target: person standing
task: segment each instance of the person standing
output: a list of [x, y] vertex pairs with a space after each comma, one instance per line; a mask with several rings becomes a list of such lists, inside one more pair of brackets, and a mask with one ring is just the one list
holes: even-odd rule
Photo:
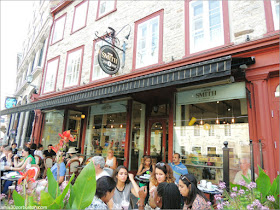
[[171, 167], [173, 171], [173, 174], [176, 180], [175, 179], [175, 184], [178, 184], [179, 182], [180, 176], [183, 175], [188, 174], [188, 171], [185, 165], [180, 162], [181, 158], [180, 160], [180, 154], [178, 153], [174, 153], [173, 156], [173, 162], [168, 164], [171, 166]]

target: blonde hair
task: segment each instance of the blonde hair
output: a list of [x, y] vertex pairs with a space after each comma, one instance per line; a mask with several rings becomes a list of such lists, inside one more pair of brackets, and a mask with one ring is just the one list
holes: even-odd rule
[[166, 176], [165, 182], [170, 183], [174, 183], [175, 181], [175, 179], [173, 175], [173, 171], [171, 167], [168, 164], [164, 163], [157, 163], [155, 167], [155, 169], [152, 173], [150, 180], [151, 181], [153, 185], [158, 186], [159, 184], [156, 178], [156, 172], [155, 174], [156, 168], [157, 168], [163, 171]]

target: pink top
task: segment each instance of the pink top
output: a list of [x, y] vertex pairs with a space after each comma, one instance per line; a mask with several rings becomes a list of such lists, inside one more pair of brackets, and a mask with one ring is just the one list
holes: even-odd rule
[[[192, 206], [191, 210], [201, 210], [201, 209], [205, 210], [209, 210], [211, 209], [209, 205], [208, 205], [206, 200], [202, 197], [199, 195], [197, 195], [196, 198], [193, 203]], [[189, 209], [185, 203], [183, 209], [184, 210], [189, 210], [190, 208]]]

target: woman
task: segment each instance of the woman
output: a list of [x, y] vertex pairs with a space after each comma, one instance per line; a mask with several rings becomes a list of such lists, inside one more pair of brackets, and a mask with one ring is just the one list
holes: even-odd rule
[[113, 197], [116, 185], [116, 183], [113, 178], [106, 176], [104, 176], [97, 180], [96, 185], [96, 192], [92, 202], [89, 207], [85, 208], [88, 209], [108, 209], [107, 203], [108, 205], [108, 203], [111, 199]]
[[109, 149], [107, 154], [105, 166], [106, 167], [110, 168], [114, 170], [117, 168], [117, 161], [115, 155], [114, 157], [114, 153], [112, 149]]
[[184, 208], [182, 209], [190, 209], [194, 210], [199, 209], [210, 209], [210, 207], [207, 203], [207, 201], [208, 201], [203, 192], [200, 191], [197, 187], [197, 181], [195, 177], [191, 174], [185, 174], [187, 175], [182, 175], [179, 180], [179, 190], [181, 194], [184, 198]]
[[31, 164], [36, 164], [35, 159], [31, 154], [30, 148], [26, 147], [24, 147], [24, 149], [22, 151], [22, 156], [25, 158], [22, 161], [18, 163], [18, 159], [19, 157], [17, 154], [14, 158], [14, 167], [10, 166], [5, 166], [5, 170], [21, 171], [26, 169], [28, 170], [31, 166]]
[[[180, 193], [176, 184], [172, 183], [169, 183], [163, 182], [158, 185], [157, 189], [154, 194], [153, 197], [154, 202], [158, 208], [163, 209], [181, 209], [181, 197]], [[144, 187], [140, 189], [139, 193], [140, 199], [138, 203], [138, 208], [140, 209], [144, 209], [145, 205], [144, 206], [145, 195], [147, 195], [147, 191], [146, 191], [145, 187]]]
[[138, 176], [146, 174], [150, 174], [155, 170], [155, 166], [153, 165], [152, 164], [151, 157], [147, 155], [148, 156], [144, 156], [143, 161], [144, 162], [140, 164], [137, 174]]
[[155, 165], [155, 170], [152, 174], [150, 180], [150, 186], [149, 184], [150, 191], [149, 189], [150, 195], [150, 201], [149, 203], [152, 208], [155, 208], [156, 206], [153, 199], [154, 198], [153, 196], [155, 193], [156, 187], [161, 183], [165, 182], [169, 183], [173, 183], [175, 182], [175, 178], [174, 178], [172, 169], [171, 168], [168, 164], [161, 162], [160, 162]]
[[70, 147], [67, 153], [68, 155], [69, 153], [70, 158], [67, 159], [67, 161], [66, 165], [67, 167], [70, 163], [70, 161], [75, 160], [79, 160], [79, 157], [75, 154], [79, 151], [76, 151], [75, 147]]
[[110, 202], [109, 208], [112, 209], [116, 209], [121, 208], [128, 209], [134, 208], [130, 206], [130, 195], [131, 193], [136, 197], [138, 198], [139, 187], [135, 181], [133, 175], [133, 174], [128, 173], [128, 171], [126, 167], [121, 165], [115, 171], [114, 178], [117, 184], [116, 185], [116, 189], [114, 193], [113, 200], [113, 202]]

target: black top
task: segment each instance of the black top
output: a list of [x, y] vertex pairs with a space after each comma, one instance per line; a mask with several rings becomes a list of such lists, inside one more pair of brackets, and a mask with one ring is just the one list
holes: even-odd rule
[[18, 149], [16, 148], [14, 149], [12, 149], [12, 154], [15, 154], [13, 155], [17, 154]]
[[43, 154], [47, 157], [50, 156], [51, 157], [56, 155], [56, 154], [52, 149], [50, 153], [48, 150], [45, 150]]

